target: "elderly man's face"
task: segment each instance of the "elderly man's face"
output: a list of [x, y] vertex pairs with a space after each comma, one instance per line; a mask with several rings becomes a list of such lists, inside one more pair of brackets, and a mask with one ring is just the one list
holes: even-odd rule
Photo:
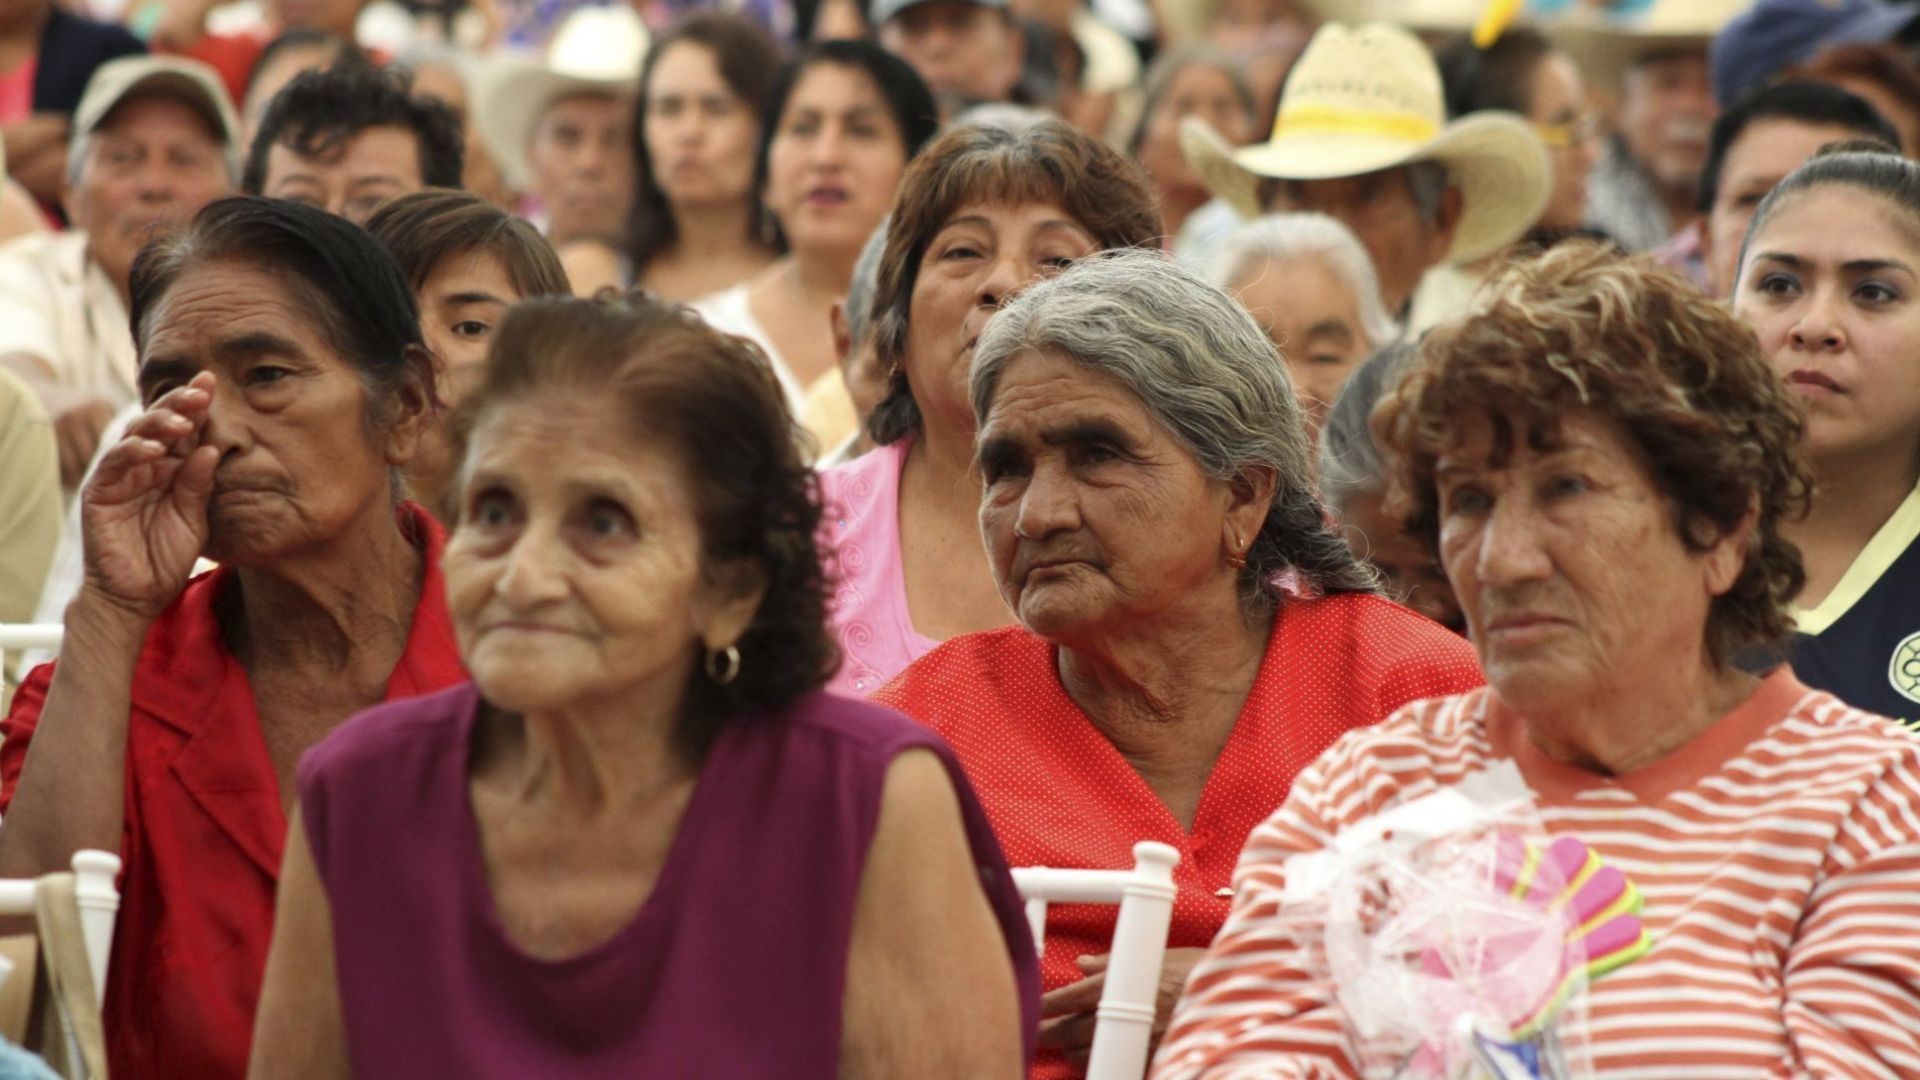
[[1005, 12], [963, 0], [929, 0], [906, 9], [879, 28], [879, 42], [911, 65], [937, 95], [956, 95], [979, 102], [1009, 101], [1024, 62], [1024, 39]]
[[334, 350], [305, 303], [264, 266], [237, 258], [195, 265], [184, 271], [152, 309], [137, 381], [147, 403], [207, 370], [217, 380], [197, 443], [222, 451], [208, 508], [210, 559], [254, 567], [332, 543], [373, 507], [386, 508], [390, 498], [390, 469], [411, 460], [425, 408], [424, 388], [410, 382], [384, 414], [378, 431], [368, 421], [367, 390], [353, 364]]
[[1319, 258], [1266, 260], [1235, 284], [1233, 291], [1281, 352], [1297, 396], [1308, 417], [1311, 433], [1316, 436], [1334, 400], [1352, 371], [1370, 353], [1373, 346], [1362, 326], [1358, 299], [1348, 285]]
[[1383, 298], [1390, 312], [1398, 312], [1409, 299], [1427, 270], [1443, 261], [1459, 219], [1458, 189], [1446, 189], [1434, 214], [1423, 214], [1413, 188], [1409, 169], [1395, 168], [1357, 176], [1319, 180], [1281, 180], [1269, 184], [1268, 210], [1272, 212], [1320, 212], [1345, 224], [1360, 239], [1376, 269]]
[[169, 97], [145, 96], [124, 101], [95, 132], [67, 201], [74, 226], [87, 232], [89, 253], [111, 280], [124, 289], [134, 256], [145, 243], [191, 218], [201, 207], [231, 191], [231, 177], [221, 141], [204, 116], [188, 104]]
[[1208, 478], [1198, 462], [1122, 383], [1056, 353], [1022, 353], [1005, 365], [978, 440], [978, 460], [985, 487], [980, 512], [982, 534], [1002, 596], [1028, 630], [1070, 648], [1089, 647], [1199, 602], [1234, 604], [1238, 580], [1225, 555], [1235, 536], [1242, 551], [1251, 542], [1271, 500], [1271, 490], [1257, 494]]
[[1510, 418], [1512, 445], [1497, 445], [1494, 422], [1485, 414], [1463, 418], [1457, 442], [1439, 456], [1436, 473], [1441, 556], [1488, 679], [1506, 702], [1527, 715], [1550, 715], [1615, 691], [1694, 656], [1705, 665], [1705, 630], [1711, 602], [1730, 588], [1743, 565], [1745, 533], [1725, 535], [1704, 553], [1689, 551], [1676, 528], [1673, 507], [1635, 445], [1613, 421], [1587, 409], [1561, 416], [1558, 430], [1537, 449], [1525, 421]]
[[565, 98], [550, 105], [537, 122], [527, 152], [533, 175], [533, 188], [549, 214], [549, 236], [556, 245], [583, 238], [617, 239], [627, 215], [633, 191], [633, 156], [631, 148], [632, 105], [620, 96], [593, 94]]
[[1625, 77], [1619, 120], [1620, 132], [1630, 153], [1662, 187], [1690, 195], [1697, 187], [1705, 161], [1712, 123], [1719, 113], [1712, 92], [1705, 49], [1660, 54], [1639, 63]]
[[418, 137], [408, 128], [383, 124], [362, 129], [331, 148], [313, 156], [303, 155], [283, 143], [270, 148], [261, 193], [266, 196], [305, 203], [363, 225], [385, 202], [423, 188]]

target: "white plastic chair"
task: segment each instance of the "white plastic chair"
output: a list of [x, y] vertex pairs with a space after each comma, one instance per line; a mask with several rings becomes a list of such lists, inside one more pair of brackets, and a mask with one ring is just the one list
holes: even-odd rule
[[1133, 847], [1135, 866], [1130, 870], [1096, 870], [1031, 867], [1011, 870], [1022, 898], [1036, 945], [1044, 955], [1044, 933], [1049, 903], [1119, 904], [1119, 911], [1104, 988], [1096, 1010], [1096, 1023], [1086, 1080], [1141, 1080], [1147, 1069], [1160, 972], [1166, 951], [1172, 908], [1176, 893], [1172, 872], [1179, 861], [1178, 851], [1165, 844], [1143, 840]]
[[[101, 850], [82, 850], [72, 855], [71, 866], [73, 906], [78, 908], [78, 930], [86, 957], [86, 974], [90, 981], [93, 1031], [98, 1032], [98, 1011], [103, 1002], [114, 931], [120, 899], [115, 883], [122, 862], [117, 855]], [[50, 969], [57, 964], [58, 946], [47, 941], [52, 932], [71, 934], [72, 908], [63, 909], [69, 914], [56, 918], [55, 925], [68, 928], [60, 931], [41, 920], [42, 890], [70, 876], [63, 874], [51, 874], [35, 879], [0, 879], [0, 914], [36, 917], [42, 949]], [[71, 1007], [76, 999], [64, 995], [59, 984], [63, 977], [76, 978], [80, 973], [54, 972], [54, 1000], [66, 1042], [67, 1060], [74, 1076], [90, 1076]], [[11, 978], [31, 978], [33, 973], [16, 971]], [[84, 1008], [85, 998], [77, 998]]]

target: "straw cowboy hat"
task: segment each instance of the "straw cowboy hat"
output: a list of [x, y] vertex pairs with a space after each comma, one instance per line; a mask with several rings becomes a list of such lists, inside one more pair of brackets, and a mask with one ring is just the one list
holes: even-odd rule
[[1381, 23], [1352, 28], [1331, 22], [1320, 29], [1297, 62], [1284, 88], [1271, 138], [1263, 144], [1236, 149], [1199, 118], [1189, 118], [1180, 130], [1183, 153], [1210, 190], [1250, 218], [1264, 212], [1257, 194], [1263, 178], [1317, 180], [1361, 175], [1421, 161], [1440, 162], [1462, 195], [1462, 215], [1446, 259], [1466, 263], [1511, 244], [1536, 222], [1550, 193], [1550, 166], [1543, 143], [1528, 124], [1514, 114], [1484, 110], [1447, 123], [1441, 79], [1430, 52], [1406, 30]]
[[1660, 52], [1697, 49], [1704, 53], [1713, 37], [1732, 19], [1750, 6], [1753, 0], [1561, 0], [1535, 3], [1534, 10], [1541, 15], [1541, 28], [1558, 47], [1572, 58], [1592, 86], [1616, 88], [1638, 57]]
[[540, 118], [557, 100], [586, 95], [638, 96], [638, 69], [651, 39], [645, 26], [629, 5], [579, 8], [562, 22], [549, 44], [545, 60], [505, 56], [491, 60], [478, 81], [474, 115], [482, 138], [499, 163], [510, 186], [525, 188], [532, 178], [526, 150]]

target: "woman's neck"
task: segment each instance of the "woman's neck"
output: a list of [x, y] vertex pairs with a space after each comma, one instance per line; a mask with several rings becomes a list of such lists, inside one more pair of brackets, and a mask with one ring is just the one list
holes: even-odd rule
[[685, 698], [685, 674], [692, 667], [664, 666], [674, 684], [608, 694], [522, 715], [494, 714], [484, 731], [483, 753], [498, 764], [500, 774], [522, 801], [543, 804], [580, 816], [617, 812], [658, 799], [697, 778], [702, 761], [687, 752], [678, 735]]
[[707, 206], [676, 207], [674, 211], [675, 239], [671, 254], [682, 260], [705, 260], [718, 259], [740, 261], [763, 257], [769, 249], [754, 237], [752, 230], [754, 211], [751, 201]]
[[1731, 667], [1712, 664], [1702, 643], [1693, 663], [1644, 665], [1581, 701], [1508, 702], [1526, 721], [1526, 736], [1533, 745], [1553, 760], [1605, 776], [1618, 776], [1652, 763], [1685, 745], [1751, 696], [1759, 680]]
[[937, 515], [963, 517], [969, 530], [975, 529], [983, 486], [973, 461], [974, 432], [970, 429], [954, 430], [951, 424], [928, 424], [924, 416], [921, 428], [908, 452], [902, 475], [903, 503], [910, 500], [921, 509], [932, 508]]
[[803, 249], [796, 248], [780, 262], [785, 265], [784, 285], [796, 301], [810, 310], [817, 310], [823, 320], [828, 317], [832, 304], [845, 297], [859, 253], [815, 248]]
[[[239, 589], [230, 597], [222, 626], [236, 655], [249, 670], [299, 669], [386, 682], [409, 637], [425, 574], [424, 555], [402, 532], [392, 509], [383, 501], [333, 542], [277, 563], [271, 568], [237, 568]], [[368, 567], [390, 567], [388, 574], [368, 574]]]
[[1900, 471], [1884, 468], [1885, 457], [1876, 453], [1867, 460], [1820, 460], [1813, 462], [1814, 492], [1810, 511], [1804, 519], [1782, 523], [1782, 534], [1801, 549], [1808, 582], [1799, 599], [1801, 606], [1813, 607], [1824, 599], [1866, 545], [1920, 483], [1920, 462]]

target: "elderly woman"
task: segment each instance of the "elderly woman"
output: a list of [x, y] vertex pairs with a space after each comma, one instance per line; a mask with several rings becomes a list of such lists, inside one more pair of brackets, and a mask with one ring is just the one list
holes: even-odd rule
[[[422, 337], [435, 362], [437, 395], [446, 409], [456, 408], [479, 377], [491, 338], [508, 306], [526, 297], [570, 294], [566, 274], [550, 244], [531, 224], [464, 190], [428, 189], [389, 202], [368, 219], [365, 227], [394, 257], [413, 292], [418, 307]], [[406, 473], [411, 492], [442, 522], [449, 525], [458, 515], [452, 501], [455, 460], [445, 412], [422, 432], [422, 442]]]
[[[1376, 722], [1408, 702], [1480, 684], [1467, 643], [1373, 593], [1373, 579], [1324, 519], [1300, 411], [1270, 341], [1229, 296], [1161, 253], [1133, 252], [1090, 260], [1023, 294], [989, 323], [977, 346], [970, 384], [984, 494], [978, 515], [995, 581], [1020, 625], [957, 638], [925, 656], [875, 697], [930, 724], [954, 745], [1013, 864], [1103, 868], [1131, 866], [1130, 846], [1143, 838], [1166, 842], [1181, 853], [1161, 1021], [1186, 971], [1227, 915], [1231, 870], [1248, 830], [1283, 801], [1293, 775], [1343, 732]], [[1065, 906], [1049, 910], [1039, 1077], [1062, 1077], [1087, 1047], [1115, 916], [1113, 908]]]
[[[0, 875], [17, 878], [61, 869], [78, 848], [118, 850], [127, 866], [104, 1007], [111, 1069], [117, 1076], [230, 1077], [244, 1069], [272, 920], [274, 892], [298, 756], [344, 718], [381, 701], [439, 689], [462, 678], [438, 567], [443, 534], [429, 514], [395, 496], [434, 402], [431, 370], [405, 280], [386, 252], [359, 227], [310, 206], [245, 197], [212, 203], [176, 236], [144, 251], [132, 268], [130, 308], [146, 411], [102, 458], [81, 495], [85, 583], [67, 608], [62, 658], [28, 677], [0, 730]], [[221, 568], [189, 579], [203, 553]]]
[[1215, 199], [1185, 158], [1179, 143], [1179, 127], [1188, 116], [1200, 116], [1233, 145], [1245, 143], [1255, 135], [1255, 104], [1239, 63], [1225, 53], [1203, 46], [1185, 46], [1160, 57], [1147, 74], [1139, 119], [1126, 146], [1148, 177], [1159, 201], [1165, 245], [1180, 257], [1205, 262], [1222, 236], [1240, 221], [1238, 214], [1224, 201]]
[[1846, 153], [1813, 159], [1776, 186], [1754, 214], [1734, 298], [1735, 311], [1755, 329], [1777, 375], [1807, 412], [1807, 430], [1801, 446], [1816, 481], [1809, 514], [1784, 528], [1805, 563], [1807, 586], [1800, 594], [1791, 657], [1796, 676], [1861, 708], [1912, 721], [1920, 713], [1920, 424], [1920, 165], [1889, 153]]
[[1595, 1076], [1900, 1076], [1920, 1057], [1920, 909], [1911, 891], [1920, 869], [1920, 744], [1893, 724], [1803, 686], [1785, 667], [1758, 679], [1732, 665], [1734, 652], [1783, 633], [1803, 572], [1779, 526], [1802, 509], [1809, 485], [1794, 453], [1802, 422], [1749, 330], [1683, 279], [1581, 243], [1508, 268], [1492, 281], [1484, 312], [1436, 330], [1376, 416], [1413, 529], [1442, 556], [1491, 684], [1485, 690], [1410, 707], [1378, 727], [1346, 736], [1301, 776], [1284, 808], [1251, 836], [1235, 879], [1234, 913], [1191, 979], [1157, 1061], [1155, 1080], [1234, 1076], [1349, 1077], [1369, 1049], [1307, 962], [1317, 926], [1287, 895], [1289, 858], [1344, 844], [1370, 817], [1495, 769], [1518, 771], [1547, 834], [1576, 837], [1638, 886], [1651, 953], [1588, 986], [1586, 1031]]
[[369, 712], [341, 727], [300, 763], [298, 816], [289, 842], [251, 1076], [272, 1080], [344, 1076], [573, 1077], [1007, 1077], [1017, 1075], [1036, 1006], [1033, 950], [1009, 872], [951, 751], [931, 733], [889, 710], [820, 692], [836, 656], [824, 623], [825, 586], [814, 543], [820, 512], [769, 362], [753, 348], [672, 306], [641, 296], [629, 301], [533, 300], [511, 311], [490, 354], [486, 380], [464, 407], [461, 519], [446, 551], [447, 597], [473, 683]]
[[1227, 237], [1217, 263], [1216, 280], [1239, 299], [1278, 347], [1308, 420], [1310, 436], [1317, 435], [1343, 384], [1361, 362], [1394, 339], [1399, 329], [1386, 312], [1371, 261], [1353, 233], [1333, 217], [1315, 213], [1271, 215], [1243, 224]]
[[822, 476], [828, 535], [837, 560], [838, 586], [831, 615], [845, 660], [830, 688], [860, 697], [870, 693], [949, 636], [1005, 625], [1011, 618], [981, 552], [976, 518], [981, 486], [972, 458], [975, 421], [965, 384], [974, 343], [992, 312], [1028, 284], [1098, 250], [1152, 244], [1159, 230], [1152, 194], [1136, 168], [1104, 144], [1056, 120], [1021, 129], [961, 125], [934, 140], [909, 167], [890, 223], [872, 310], [875, 355], [888, 376], [886, 393], [868, 419], [875, 450]]

